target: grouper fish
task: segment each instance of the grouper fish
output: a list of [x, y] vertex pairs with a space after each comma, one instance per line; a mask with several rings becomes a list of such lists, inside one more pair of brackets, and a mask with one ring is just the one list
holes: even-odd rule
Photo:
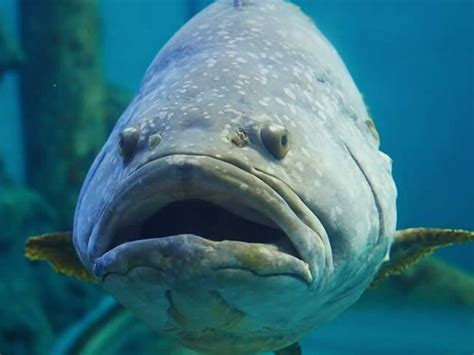
[[156, 56], [146, 72], [138, 92], [117, 123], [87, 175], [78, 200], [72, 233], [54, 233], [30, 238], [25, 249], [29, 258], [50, 260], [58, 271], [96, 282], [152, 329], [200, 352], [219, 354], [246, 354], [266, 351], [299, 354], [298, 339], [330, 320], [352, 305], [369, 285], [387, 275], [398, 272], [438, 246], [474, 240], [474, 233], [458, 230], [410, 229], [396, 232], [396, 190], [391, 171], [392, 160], [379, 150], [379, 136], [360, 94], [338, 53], [312, 22], [294, 5], [281, 0], [218, 0], [181, 28]]

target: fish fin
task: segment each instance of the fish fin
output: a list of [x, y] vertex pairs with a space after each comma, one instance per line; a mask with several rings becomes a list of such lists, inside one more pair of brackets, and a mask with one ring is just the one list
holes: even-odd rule
[[444, 229], [418, 228], [411, 228], [403, 230], [396, 231], [393, 243], [391, 247], [389, 260], [383, 264], [371, 285], [373, 287], [377, 286], [383, 279], [391, 275], [396, 275], [400, 274], [408, 268], [416, 263], [425, 256], [429, 255], [438, 248], [448, 246], [459, 243], [464, 243], [474, 241], [474, 232], [462, 230]]
[[281, 349], [274, 352], [275, 355], [300, 355], [302, 354], [302, 350], [300, 344], [297, 342], [294, 343], [286, 347]]
[[96, 282], [95, 277], [83, 266], [76, 253], [72, 241], [72, 232], [56, 232], [28, 238], [25, 245], [25, 257], [31, 260], [44, 260], [49, 261], [56, 272], [75, 277], [83, 281]]

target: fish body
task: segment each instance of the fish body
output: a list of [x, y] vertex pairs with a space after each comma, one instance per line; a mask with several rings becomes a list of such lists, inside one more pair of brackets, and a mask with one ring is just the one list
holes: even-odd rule
[[[333, 318], [355, 302], [372, 281], [388, 256], [395, 235], [396, 213], [396, 190], [391, 173], [391, 160], [379, 150], [378, 135], [358, 90], [337, 52], [311, 21], [295, 5], [279, 0], [222, 0], [214, 3], [187, 23], [161, 50], [151, 64], [135, 97], [118, 121], [86, 177], [77, 204], [71, 241], [70, 234], [52, 234], [47, 238], [30, 238], [26, 254], [33, 259], [49, 258], [60, 271], [98, 282], [122, 304], [153, 329], [201, 352], [237, 354], [276, 350], [288, 347], [295, 354], [300, 347], [293, 346], [303, 335]], [[392, 273], [392, 268], [384, 268], [384, 275]]]
[[311, 21], [295, 5], [279, 0], [237, 1], [216, 1], [195, 17], [172, 38], [153, 60], [134, 99], [120, 118], [85, 180], [76, 210], [73, 232], [74, 246], [83, 264], [116, 299], [154, 329], [200, 351], [244, 353], [275, 350], [293, 343], [309, 331], [333, 318], [357, 300], [370, 283], [389, 251], [396, 225], [396, 190], [391, 173], [391, 160], [379, 150], [378, 137], [361, 96], [337, 52]]

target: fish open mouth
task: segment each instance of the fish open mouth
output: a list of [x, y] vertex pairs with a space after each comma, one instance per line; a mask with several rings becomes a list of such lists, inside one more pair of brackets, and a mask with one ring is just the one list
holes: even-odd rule
[[217, 270], [230, 269], [242, 269], [262, 276], [289, 275], [308, 283], [312, 282], [317, 271], [326, 263], [328, 241], [324, 229], [315, 216], [291, 189], [280, 180], [257, 169], [241, 166], [209, 156], [174, 154], [148, 162], [131, 174], [123, 184], [124, 188], [108, 203], [89, 241], [88, 253], [94, 265], [93, 272], [101, 280], [111, 273], [124, 274], [137, 266], [147, 266], [177, 275], [203, 274]]

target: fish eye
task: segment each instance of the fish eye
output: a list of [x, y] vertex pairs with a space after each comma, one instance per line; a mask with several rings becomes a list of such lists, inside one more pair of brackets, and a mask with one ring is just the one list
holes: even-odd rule
[[119, 150], [120, 155], [125, 159], [130, 159], [133, 155], [137, 147], [140, 134], [140, 131], [136, 128], [126, 128], [119, 134], [119, 138], [118, 142]]
[[289, 151], [290, 147], [290, 141], [289, 132], [287, 129], [280, 125], [272, 123], [268, 123], [261, 128], [260, 132], [260, 136], [263, 144], [269, 153], [277, 159], [283, 159]]

